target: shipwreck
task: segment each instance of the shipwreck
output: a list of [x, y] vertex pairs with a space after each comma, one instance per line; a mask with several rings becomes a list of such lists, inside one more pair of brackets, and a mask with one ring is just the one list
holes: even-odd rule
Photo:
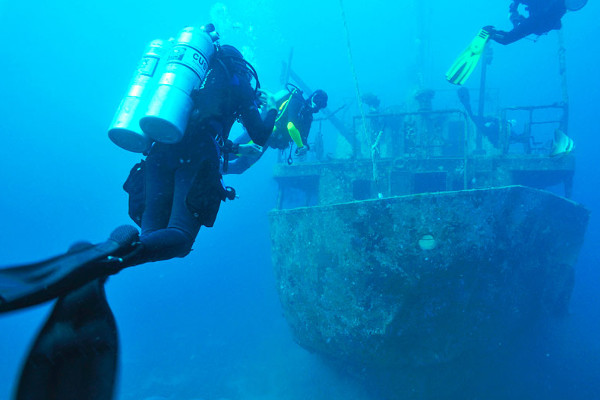
[[[465, 109], [432, 110], [432, 92], [418, 94], [420, 108], [414, 112], [374, 112], [354, 119], [353, 128], [341, 132], [353, 152], [345, 159], [328, 158], [317, 147], [317, 157], [311, 161], [277, 164], [273, 174], [279, 185], [277, 208], [270, 213], [273, 265], [284, 314], [297, 342], [345, 369], [370, 373], [391, 387], [384, 395], [391, 398], [441, 398], [469, 379], [468, 370], [477, 370], [477, 360], [509, 347], [531, 321], [566, 314], [574, 282], [574, 268], [584, 237], [589, 214], [585, 207], [570, 200], [575, 166], [571, 140], [564, 131], [567, 103], [501, 109], [492, 124], [482, 126], [465, 103]], [[519, 127], [509, 121], [515, 113], [523, 123]]]

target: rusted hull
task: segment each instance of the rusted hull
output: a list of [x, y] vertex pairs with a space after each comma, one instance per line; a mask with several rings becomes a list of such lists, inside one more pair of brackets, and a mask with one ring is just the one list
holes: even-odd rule
[[357, 367], [404, 370], [444, 366], [467, 355], [485, 354], [510, 342], [527, 323], [542, 315], [566, 313], [573, 284], [573, 270], [585, 233], [589, 214], [585, 207], [545, 191], [519, 186], [414, 195], [270, 212], [272, 258], [283, 310], [298, 343], [329, 358]]

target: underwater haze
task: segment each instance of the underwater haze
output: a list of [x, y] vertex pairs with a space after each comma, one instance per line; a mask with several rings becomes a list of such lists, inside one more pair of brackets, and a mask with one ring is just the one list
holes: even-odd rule
[[[475, 1], [308, 0], [289, 2], [267, 0], [210, 2], [198, 1], [0, 1], [0, 33], [2, 53], [0, 60], [0, 266], [38, 261], [63, 252], [76, 240], [103, 241], [117, 225], [132, 224], [127, 214], [127, 197], [121, 186], [140, 155], [121, 150], [108, 139], [107, 129], [147, 44], [153, 39], [174, 37], [182, 27], [214, 23], [223, 43], [238, 46], [257, 70], [263, 88], [274, 91], [281, 89], [282, 64], [293, 50], [292, 67], [311, 88], [328, 91], [330, 111], [346, 106], [337, 116], [349, 122], [358, 113], [357, 90], [377, 94], [383, 105], [414, 109], [414, 92], [425, 87], [444, 93], [457, 89], [444, 80], [446, 70], [484, 24], [509, 29], [508, 0]], [[273, 149], [243, 176], [225, 176], [225, 184], [235, 187], [240, 199], [223, 203], [214, 228], [202, 228], [189, 257], [130, 268], [108, 279], [107, 296], [116, 318], [120, 337], [120, 360], [116, 400], [288, 400], [315, 399], [374, 400], [378, 398], [359, 382], [332, 369], [318, 357], [296, 344], [282, 314], [272, 268], [267, 213], [276, 206], [277, 187], [271, 173], [278, 154]], [[600, 183], [597, 160], [600, 149], [600, 42], [600, 3], [592, 0], [586, 7], [563, 18], [570, 105], [570, 135], [574, 138], [577, 161], [573, 199], [593, 211], [576, 268], [576, 282], [568, 316], [542, 329], [537, 340], [519, 349], [518, 364], [492, 387], [459, 399], [600, 399], [600, 301], [599, 297]], [[493, 62], [488, 68], [488, 83], [503, 105], [546, 104], [561, 100], [556, 30], [535, 40], [526, 39], [508, 46], [493, 45]], [[23, 358], [50, 310], [51, 304], [0, 315], [0, 400], [12, 397]], [[324, 121], [322, 130], [331, 138], [336, 135], [334, 127]], [[466, 86], [477, 89], [477, 70]]]

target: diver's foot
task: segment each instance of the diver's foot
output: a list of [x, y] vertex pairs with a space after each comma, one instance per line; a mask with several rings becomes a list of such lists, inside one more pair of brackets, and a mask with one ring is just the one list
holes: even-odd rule
[[109, 237], [109, 240], [116, 242], [119, 246], [119, 250], [103, 261], [110, 270], [110, 274], [114, 274], [127, 267], [141, 263], [141, 253], [143, 249], [143, 246], [139, 239], [139, 232], [133, 225], [123, 225], [116, 228]]
[[131, 225], [123, 225], [116, 228], [110, 235], [109, 239], [114, 241], [118, 243], [122, 246], [125, 247], [139, 241], [139, 234], [138, 229]]

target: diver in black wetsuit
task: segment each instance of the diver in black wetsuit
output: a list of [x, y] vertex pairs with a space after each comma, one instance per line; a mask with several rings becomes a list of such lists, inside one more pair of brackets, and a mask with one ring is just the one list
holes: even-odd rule
[[[224, 188], [220, 171], [221, 147], [227, 141], [230, 130], [236, 119], [240, 119], [254, 143], [263, 147], [271, 134], [277, 113], [276, 105], [273, 96], [266, 95], [266, 112], [262, 118], [259, 112], [257, 93], [251, 84], [252, 72], [239, 51], [232, 46], [223, 45], [217, 53], [202, 87], [195, 97], [195, 109], [190, 120], [189, 126], [181, 142], [174, 144], [154, 143], [144, 163], [144, 188], [145, 198], [143, 207], [133, 207], [132, 217], [141, 225], [142, 262], [163, 260], [175, 257], [183, 257], [189, 253], [201, 226], [213, 227], [221, 201], [231, 197], [231, 192]], [[132, 193], [130, 181], [125, 187]]]
[[475, 115], [472, 109], [470, 101], [470, 95], [468, 89], [463, 87], [458, 90], [458, 96], [460, 101], [468, 115], [475, 125], [480, 133], [487, 137], [491, 144], [495, 147], [499, 146], [501, 124], [498, 118], [480, 115]]
[[[65, 295], [89, 282], [115, 274], [124, 268], [147, 262], [183, 257], [189, 253], [201, 226], [213, 226], [221, 201], [235, 196], [233, 190], [224, 188], [221, 179], [221, 147], [227, 140], [232, 124], [239, 119], [246, 128], [253, 141], [259, 145], [264, 145], [272, 132], [277, 112], [274, 97], [267, 95], [260, 99], [256, 73], [243, 58], [240, 52], [232, 46], [223, 45], [217, 53], [203, 83], [194, 98], [195, 108], [182, 141], [175, 144], [154, 143], [146, 159], [133, 168], [123, 188], [130, 194], [130, 217], [143, 228], [141, 234], [132, 226], [125, 225], [115, 229], [107, 241], [35, 263], [0, 269], [0, 313], [27, 307]], [[258, 102], [265, 102], [266, 109], [263, 119], [258, 110]], [[252, 76], [256, 79], [256, 88], [251, 87]]]
[[[499, 43], [505, 45], [513, 43], [531, 34], [542, 35], [552, 30], [559, 30], [562, 25], [561, 19], [567, 11], [575, 11], [580, 9], [586, 4], [587, 0], [513, 0], [509, 7], [510, 15], [510, 19], [513, 25], [513, 29], [509, 31], [498, 30], [491, 26], [483, 28], [490, 33], [490, 38]], [[523, 4], [529, 16], [523, 16], [519, 11], [519, 5]]]
[[[58, 297], [54, 310], [34, 343], [23, 369], [16, 394], [16, 400], [54, 400], [83, 399], [108, 400], [113, 398], [116, 373], [118, 342], [114, 317], [106, 301], [103, 285], [107, 277], [125, 268], [143, 263], [187, 256], [201, 226], [213, 226], [221, 201], [232, 197], [232, 191], [223, 187], [220, 170], [221, 147], [227, 139], [232, 125], [236, 119], [240, 119], [255, 144], [264, 145], [272, 132], [277, 112], [275, 100], [268, 94], [264, 100], [266, 108], [263, 120], [258, 110], [258, 77], [235, 47], [224, 45], [216, 54], [201, 88], [194, 97], [195, 107], [183, 140], [176, 144], [154, 144], [145, 161], [133, 168], [125, 187], [130, 194], [130, 215], [142, 228], [141, 236], [133, 226], [123, 226], [114, 230], [109, 239], [102, 243], [74, 245], [67, 253], [40, 262], [0, 269], [0, 313], [7, 312], [35, 305]], [[256, 89], [250, 84], [253, 76], [256, 80]]]
[[292, 144], [296, 145], [295, 156], [300, 157], [305, 156], [309, 148], [307, 141], [313, 120], [313, 114], [327, 107], [328, 96], [326, 92], [319, 89], [314, 91], [308, 99], [303, 98], [302, 91], [292, 85], [288, 85], [289, 94], [282, 98], [278, 105], [279, 111], [272, 134], [266, 144], [259, 151], [240, 154], [244, 148], [250, 146], [249, 142], [252, 138], [246, 133], [234, 141], [233, 153], [238, 153], [229, 160], [225, 174], [241, 174], [253, 165], [264, 153], [269, 147], [285, 151]]

